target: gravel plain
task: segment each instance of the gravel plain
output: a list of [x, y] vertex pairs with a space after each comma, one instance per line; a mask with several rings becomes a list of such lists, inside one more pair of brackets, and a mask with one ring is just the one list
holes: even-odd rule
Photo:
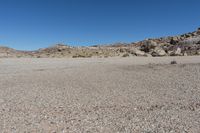
[[[48, 133], [93, 133], [97, 132], [106, 133], [185, 133], [200, 133], [200, 57], [195, 56], [193, 57], [155, 57], [157, 58], [145, 57], [113, 58], [68, 59], [33, 59], [29, 58], [13, 59], [0, 59], [0, 132], [11, 133], [33, 132]], [[169, 63], [175, 59], [178, 64], [172, 65]]]

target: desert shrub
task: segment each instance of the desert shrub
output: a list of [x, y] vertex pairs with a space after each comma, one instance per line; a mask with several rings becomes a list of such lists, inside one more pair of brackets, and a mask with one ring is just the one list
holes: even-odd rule
[[170, 64], [177, 64], [177, 63], [174, 59], [173, 62], [172, 60]]
[[73, 58], [88, 58], [92, 57], [92, 54], [76, 54], [71, 57]]
[[77, 55], [73, 55], [72, 58], [77, 58]]
[[129, 55], [130, 54], [126, 53], [121, 56], [123, 57], [128, 57]]

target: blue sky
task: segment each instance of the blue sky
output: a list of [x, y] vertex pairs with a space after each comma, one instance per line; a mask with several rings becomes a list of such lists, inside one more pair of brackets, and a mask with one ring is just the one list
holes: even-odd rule
[[196, 30], [200, 25], [200, 0], [0, 0], [0, 45], [4, 45], [21, 50], [33, 50], [45, 47], [58, 43], [63, 43], [73, 45], [82, 45], [107, 44], [117, 42], [132, 42], [142, 40], [146, 38], [158, 37], [179, 34]]

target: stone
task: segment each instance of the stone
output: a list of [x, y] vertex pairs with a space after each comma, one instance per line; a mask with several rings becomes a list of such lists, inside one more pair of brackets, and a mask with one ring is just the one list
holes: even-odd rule
[[121, 47], [118, 51], [121, 53], [127, 52], [126, 51], [126, 49], [122, 48]]
[[157, 47], [153, 50], [152, 55], [153, 56], [166, 56], [167, 54], [161, 47]]
[[184, 51], [184, 56], [188, 56], [186, 51], [185, 53]]
[[198, 52], [197, 50], [197, 55], [200, 55], [200, 49]]
[[133, 54], [135, 54], [137, 56], [146, 56], [145, 52], [142, 51], [137, 48], [132, 48], [131, 50], [130, 48], [130, 53]]
[[176, 44], [177, 44], [179, 40], [178, 37], [172, 37], [170, 43], [171, 44], [175, 45]]
[[175, 52], [176, 57], [177, 56], [181, 56], [182, 55], [181, 50], [182, 49], [178, 47], [176, 51]]
[[145, 57], [146, 56], [147, 57], [154, 57], [150, 54], [146, 53]]
[[135, 54], [138, 56], [145, 56], [146, 55], [145, 52], [144, 52], [140, 50], [136, 49]]
[[142, 47], [141, 45], [141, 50], [145, 52], [149, 52], [152, 48], [153, 49], [159, 45], [154, 41], [152, 40], [146, 40], [145, 42], [144, 40]]

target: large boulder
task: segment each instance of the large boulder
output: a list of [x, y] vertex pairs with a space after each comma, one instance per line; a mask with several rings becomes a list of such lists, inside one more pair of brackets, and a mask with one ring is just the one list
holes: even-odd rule
[[169, 43], [174, 45], [178, 43], [179, 41], [179, 37], [172, 37], [170, 41], [171, 42]]
[[140, 50], [136, 49], [135, 54], [138, 56], [146, 56], [145, 52], [144, 52]]
[[141, 47], [141, 50], [145, 52], [148, 52], [152, 50], [150, 49], [153, 49], [159, 45], [154, 41], [152, 40], [147, 40], [145, 41], [144, 41]]
[[176, 51], [175, 52], [176, 57], [177, 56], [181, 56], [182, 55], [181, 51], [182, 52], [181, 48], [178, 47]]
[[156, 47], [156, 49], [155, 47], [151, 54], [153, 56], [166, 56], [168, 54], [164, 51], [166, 50], [164, 50], [160, 47]]
[[178, 48], [172, 51], [170, 51], [168, 52], [170, 56], [182, 56], [183, 55], [182, 52], [181, 48], [179, 46]]
[[145, 52], [140, 50], [137, 48], [132, 48], [131, 50], [130, 48], [130, 53], [137, 56], [146, 56], [146, 53]]

